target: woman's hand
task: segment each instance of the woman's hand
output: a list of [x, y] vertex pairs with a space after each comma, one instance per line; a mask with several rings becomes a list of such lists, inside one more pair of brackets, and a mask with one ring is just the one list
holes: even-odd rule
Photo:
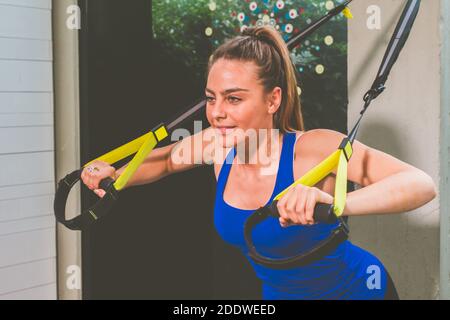
[[94, 161], [82, 170], [81, 179], [86, 186], [101, 198], [105, 195], [106, 191], [99, 189], [99, 185], [100, 181], [108, 177], [115, 179], [115, 175], [116, 171], [114, 167], [110, 166], [108, 163], [101, 161]]
[[333, 204], [334, 198], [329, 194], [315, 187], [310, 187], [299, 184], [290, 189], [283, 197], [281, 197], [277, 204], [277, 208], [280, 215], [279, 222], [282, 227], [286, 227], [292, 225], [311, 225], [315, 223], [313, 217], [314, 210], [316, 203], [321, 202], [319, 203]]

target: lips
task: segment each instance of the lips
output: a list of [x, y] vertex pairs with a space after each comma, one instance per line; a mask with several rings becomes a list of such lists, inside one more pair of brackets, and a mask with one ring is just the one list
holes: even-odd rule
[[217, 126], [216, 129], [220, 131], [219, 132], [223, 135], [225, 135], [231, 133], [236, 127], [234, 126]]

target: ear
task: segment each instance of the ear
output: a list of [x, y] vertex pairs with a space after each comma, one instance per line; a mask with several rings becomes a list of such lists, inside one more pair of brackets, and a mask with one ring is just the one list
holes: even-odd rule
[[268, 113], [271, 114], [275, 114], [279, 108], [281, 104], [282, 98], [282, 89], [279, 87], [275, 87], [268, 95]]

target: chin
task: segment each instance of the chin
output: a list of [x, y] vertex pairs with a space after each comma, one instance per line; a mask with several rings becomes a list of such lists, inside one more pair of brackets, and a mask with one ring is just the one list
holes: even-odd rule
[[219, 131], [215, 131], [218, 144], [220, 146], [224, 148], [230, 148], [234, 147], [244, 140], [244, 136], [238, 132], [234, 132], [226, 134], [220, 133]]

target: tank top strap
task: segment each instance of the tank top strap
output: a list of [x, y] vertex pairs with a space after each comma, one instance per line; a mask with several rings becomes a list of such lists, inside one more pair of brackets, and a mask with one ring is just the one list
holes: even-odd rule
[[218, 178], [217, 181], [217, 189], [219, 190], [223, 190], [227, 181], [235, 155], [235, 148], [232, 148], [227, 155], [225, 160], [219, 172]]
[[295, 144], [296, 140], [296, 132], [288, 132], [284, 134], [282, 150], [280, 158], [278, 170], [276, 183], [273, 196], [274, 197], [294, 182], [293, 165]]

